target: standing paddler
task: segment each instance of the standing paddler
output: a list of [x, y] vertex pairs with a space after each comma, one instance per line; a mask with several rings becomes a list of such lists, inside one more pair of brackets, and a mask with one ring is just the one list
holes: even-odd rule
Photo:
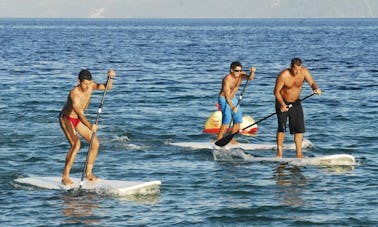
[[78, 76], [78, 85], [70, 91], [65, 104], [59, 116], [60, 125], [65, 134], [65, 135], [71, 146], [66, 156], [66, 160], [62, 180], [62, 184], [66, 185], [73, 184], [73, 182], [69, 177], [70, 171], [81, 145], [78, 135], [82, 136], [87, 142], [92, 141], [88, 156], [87, 164], [85, 168], [86, 171], [85, 176], [87, 180], [95, 181], [97, 178], [93, 173], [93, 166], [96, 159], [100, 144], [98, 137], [95, 133], [92, 140], [92, 134], [97, 131], [97, 125], [90, 123], [85, 114], [85, 111], [89, 105], [91, 99], [92, 91], [97, 90], [103, 91], [106, 89], [112, 89], [113, 79], [116, 75], [115, 70], [109, 70], [107, 74], [108, 79], [106, 84], [99, 84], [92, 80], [92, 74], [87, 70], [81, 70]]
[[[233, 126], [231, 132], [232, 133], [239, 131], [242, 120], [242, 110], [237, 99], [236, 94], [243, 80], [253, 80], [256, 69], [255, 67], [250, 67], [250, 73], [248, 76], [242, 69], [242, 64], [238, 61], [233, 61], [230, 66], [230, 73], [225, 76], [222, 81], [222, 86], [219, 95], [218, 100], [222, 114], [222, 124], [219, 132], [217, 137], [217, 141], [223, 137], [227, 130], [232, 120], [233, 122]], [[230, 143], [237, 143], [234, 139]]]

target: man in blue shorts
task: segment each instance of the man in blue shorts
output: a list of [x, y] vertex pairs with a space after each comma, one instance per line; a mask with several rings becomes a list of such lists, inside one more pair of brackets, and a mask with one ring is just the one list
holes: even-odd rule
[[[236, 94], [243, 80], [253, 80], [256, 69], [255, 67], [251, 67], [249, 77], [242, 69], [242, 65], [239, 61], [231, 62], [230, 69], [230, 73], [226, 75], [223, 79], [222, 83], [222, 87], [220, 91], [218, 100], [222, 114], [222, 125], [218, 134], [217, 140], [221, 139], [227, 130], [232, 119], [233, 121], [233, 125], [231, 133], [235, 133], [240, 129], [240, 125], [242, 122], [242, 111], [239, 105], [237, 105], [238, 100]], [[236, 141], [232, 139], [231, 143], [236, 143]]]
[[[283, 153], [282, 148], [285, 135], [287, 118], [289, 118], [290, 133], [294, 135], [294, 139], [296, 150], [296, 158], [303, 158], [302, 147], [303, 133], [305, 132], [304, 117], [302, 106], [301, 107], [300, 95], [304, 80], [310, 85], [314, 93], [320, 95], [321, 91], [315, 82], [309, 70], [302, 65], [302, 60], [299, 58], [294, 58], [291, 62], [290, 68], [282, 70], [277, 77], [274, 92], [276, 102], [275, 106], [278, 120], [277, 137], [277, 153], [276, 157], [282, 157]], [[292, 107], [288, 108], [291, 103]]]

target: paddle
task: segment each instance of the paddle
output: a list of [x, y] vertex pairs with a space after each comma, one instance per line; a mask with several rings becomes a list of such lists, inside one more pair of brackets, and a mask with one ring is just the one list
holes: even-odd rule
[[[249, 80], [249, 76], [247, 76], [247, 80], [243, 87], [242, 91], [240, 95], [236, 105], [234, 106], [237, 108], [241, 102], [241, 101], [243, 97], [244, 92], [250, 79]], [[229, 124], [228, 128], [231, 128], [231, 126], [233, 122], [234, 111], [233, 113], [232, 111], [232, 115], [231, 120]]]
[[[236, 132], [228, 135], [215, 142], [215, 145], [222, 147], [228, 144], [232, 139], [235, 135], [251, 127], [252, 126], [265, 120], [278, 113], [276, 112], [273, 113], [267, 116], [262, 119], [259, 120]], [[310, 97], [314, 95], [316, 93], [312, 93], [312, 94], [307, 96], [302, 99], [301, 98], [301, 102]], [[287, 107], [291, 108], [292, 106], [291, 104]]]
[[[95, 132], [93, 132], [91, 137], [85, 163], [84, 165], [82, 174], [80, 183], [78, 191], [79, 190], [82, 188], [82, 187], [85, 174], [87, 165], [90, 152], [90, 148], [91, 150], [93, 139], [94, 141]], [[111, 78], [112, 77], [108, 76], [106, 83], [105, 89], [100, 103], [99, 106], [95, 123], [97, 126], [99, 122], [99, 118], [102, 111], [102, 105], [103, 107], [105, 97], [107, 93], [109, 81]]]

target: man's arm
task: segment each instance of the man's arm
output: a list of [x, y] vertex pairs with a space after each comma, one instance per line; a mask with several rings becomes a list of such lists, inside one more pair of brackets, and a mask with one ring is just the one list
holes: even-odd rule
[[307, 68], [304, 73], [305, 73], [305, 77], [304, 77], [307, 82], [311, 87], [313, 91], [313, 93], [320, 95], [321, 93], [321, 91], [318, 87], [318, 86], [314, 80], [309, 70]]
[[280, 103], [281, 107], [281, 111], [283, 106], [284, 107], [285, 107], [286, 110], [286, 103], [285, 103], [283, 98], [281, 94], [281, 90], [283, 89], [285, 83], [284, 82], [284, 73], [287, 71], [283, 70], [277, 77], [274, 92], [274, 94], [277, 100]]
[[255, 75], [256, 67], [251, 67], [250, 70], [250, 72], [248, 76], [245, 71], [242, 71], [242, 75], [241, 73], [242, 79], [247, 80], [247, 79], [249, 80], [253, 80]]
[[[109, 79], [108, 81], [107, 79], [108, 86], [108, 90], [111, 90], [112, 88], [113, 80], [116, 75], [115, 71], [113, 70], [109, 70], [107, 74]], [[93, 89], [96, 90], [103, 90], [101, 91], [105, 90], [105, 89], [107, 85], [105, 82], [105, 84], [101, 84], [93, 83]]]

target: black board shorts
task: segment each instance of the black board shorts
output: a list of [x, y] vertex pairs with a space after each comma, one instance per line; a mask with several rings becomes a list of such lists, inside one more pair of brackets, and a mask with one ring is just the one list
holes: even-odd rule
[[298, 99], [298, 100], [292, 103], [288, 102], [284, 102], [288, 105], [292, 104], [292, 107], [286, 112], [281, 112], [280, 107], [281, 107], [280, 103], [276, 100], [275, 106], [277, 115], [278, 123], [277, 133], [278, 132], [286, 132], [286, 124], [288, 118], [289, 120], [289, 124], [290, 132], [291, 134], [298, 133], [304, 133], [305, 131], [304, 118], [303, 110], [302, 108], [300, 99]]

